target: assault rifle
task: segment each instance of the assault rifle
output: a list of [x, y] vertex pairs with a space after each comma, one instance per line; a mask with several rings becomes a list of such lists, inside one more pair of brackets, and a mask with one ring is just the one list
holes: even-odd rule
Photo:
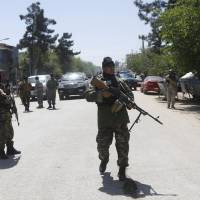
[[[162, 125], [163, 124], [158, 118], [160, 117], [155, 117], [150, 114], [141, 108], [134, 102], [133, 97], [130, 96], [126, 94], [122, 91], [120, 89], [119, 97], [118, 99], [121, 104], [126, 106], [129, 110], [131, 109], [135, 109], [139, 111], [139, 115], [138, 116], [134, 122], [129, 129], [129, 133], [130, 132], [134, 125], [139, 122], [141, 115], [146, 115], [150, 117]], [[91, 81], [91, 85], [92, 85], [97, 88], [103, 91], [104, 92], [106, 92], [107, 96], [109, 96], [108, 94], [112, 95], [113, 94], [109, 92], [109, 87], [103, 81], [98, 79], [95, 76]]]
[[125, 105], [127, 105], [125, 106], [129, 109], [135, 109], [139, 111], [139, 115], [138, 116], [129, 129], [129, 133], [130, 132], [134, 125], [139, 122], [139, 120], [141, 116], [141, 115], [145, 115], [150, 117], [154, 120], [162, 125], [163, 123], [158, 119], [159, 117], [160, 116], [156, 117], [155, 117], [150, 114], [146, 111], [144, 110], [140, 107], [133, 101], [131, 97], [126, 94], [124, 94], [121, 90], [120, 93], [119, 101]]
[[15, 99], [13, 93], [11, 97], [11, 93], [10, 95], [11, 104], [11, 108], [12, 114], [15, 114], [15, 117], [17, 121], [18, 127], [19, 125], [19, 120], [18, 113], [15, 101]]

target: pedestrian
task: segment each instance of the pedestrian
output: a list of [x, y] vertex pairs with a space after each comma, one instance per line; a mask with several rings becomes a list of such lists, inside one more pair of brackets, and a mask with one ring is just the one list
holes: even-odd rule
[[38, 107], [36, 108], [43, 108], [43, 84], [39, 81], [39, 77], [37, 77], [39, 76], [35, 77], [36, 82], [35, 87], [36, 97], [37, 95]]
[[167, 96], [167, 108], [170, 108], [175, 109], [175, 98], [177, 94], [177, 88], [178, 78], [174, 70], [170, 69], [169, 72], [165, 78], [166, 80]]
[[23, 104], [25, 108], [25, 112], [29, 112], [30, 110], [29, 111], [30, 103], [31, 91], [32, 87], [30, 83], [28, 83], [28, 78], [26, 77], [25, 76], [23, 80], [20, 84], [19, 87], [21, 99]]
[[97, 144], [97, 148], [99, 155], [99, 159], [101, 160], [99, 168], [100, 173], [104, 173], [106, 169], [107, 164], [109, 160], [109, 148], [112, 142], [114, 135], [116, 143], [115, 143], [118, 156], [117, 163], [119, 167], [118, 176], [120, 181], [126, 180], [126, 167], [128, 166], [129, 140], [130, 135], [128, 129], [127, 125], [129, 122], [129, 117], [125, 105], [120, 105], [120, 107], [116, 109], [119, 101], [118, 100], [120, 95], [120, 91], [122, 91], [126, 94], [134, 98], [133, 94], [129, 87], [121, 80], [115, 75], [115, 68], [114, 70], [115, 65], [110, 57], [105, 57], [102, 63], [102, 67], [103, 73], [97, 76], [98, 79], [105, 82], [109, 88], [108, 90], [100, 90], [96, 87], [92, 88], [86, 92], [86, 100], [89, 102], [96, 102], [98, 110], [98, 133], [96, 139]]
[[53, 74], [51, 74], [51, 78], [47, 81], [47, 95], [48, 105], [49, 105], [47, 109], [51, 109], [51, 108], [55, 109], [56, 92], [56, 91], [58, 84], [56, 80], [55, 79]]
[[[21, 154], [21, 152], [15, 149], [13, 145], [14, 145], [13, 139], [14, 135], [14, 131], [13, 129], [11, 120], [12, 116], [12, 109], [13, 104], [11, 103], [10, 98], [6, 95], [2, 89], [0, 89], [0, 129], [0, 159], [8, 159], [8, 156], [17, 154]], [[5, 144], [7, 147], [7, 151], [5, 154]]]
[[9, 82], [9, 80], [7, 80], [5, 85], [4, 88], [5, 88], [4, 91], [7, 95], [10, 95], [11, 91], [11, 86]]

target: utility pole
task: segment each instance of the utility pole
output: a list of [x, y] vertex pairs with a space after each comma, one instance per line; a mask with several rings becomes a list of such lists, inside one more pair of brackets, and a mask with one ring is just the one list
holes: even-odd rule
[[142, 40], [142, 51], [143, 53], [145, 49], [144, 44], [145, 39], [146, 41], [146, 36], [142, 35], [140, 35], [139, 38], [140, 39]]

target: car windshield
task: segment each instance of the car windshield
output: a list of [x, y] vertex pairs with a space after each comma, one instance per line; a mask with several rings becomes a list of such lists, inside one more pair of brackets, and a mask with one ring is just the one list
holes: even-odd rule
[[62, 80], [68, 81], [79, 80], [84, 80], [84, 78], [82, 74], [76, 73], [71, 73], [63, 75]]
[[128, 73], [119, 73], [119, 76], [122, 78], [134, 78], [132, 74]]
[[158, 76], [150, 76], [146, 77], [144, 81], [154, 81], [159, 82], [163, 81], [163, 78]]
[[[28, 80], [29, 83], [36, 83], [35, 77], [29, 77]], [[43, 83], [47, 82], [46, 81], [46, 78], [44, 77], [39, 77], [39, 81]]]

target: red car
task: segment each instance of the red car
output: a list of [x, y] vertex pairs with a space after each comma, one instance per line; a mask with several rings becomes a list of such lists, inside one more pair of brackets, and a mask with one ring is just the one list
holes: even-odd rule
[[160, 93], [160, 89], [158, 83], [161, 83], [165, 80], [162, 77], [158, 76], [147, 76], [144, 80], [144, 81], [141, 85], [141, 92], [146, 93], [151, 92], [155, 92], [159, 94]]

